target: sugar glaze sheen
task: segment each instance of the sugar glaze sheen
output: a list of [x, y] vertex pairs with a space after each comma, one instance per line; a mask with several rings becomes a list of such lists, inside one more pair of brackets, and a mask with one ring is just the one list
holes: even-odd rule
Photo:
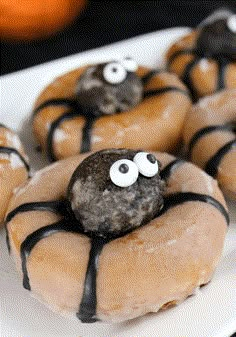
[[[6, 226], [9, 250], [22, 274], [23, 286], [52, 307], [75, 314], [81, 322], [92, 323], [98, 320], [113, 322], [125, 321], [149, 312], [155, 312], [172, 304], [177, 304], [193, 293], [195, 288], [210, 281], [222, 251], [227, 225], [229, 219], [225, 202], [216, 182], [194, 165], [164, 153], [152, 153], [162, 165], [160, 173], [151, 178], [145, 177], [140, 173], [135, 183], [127, 187], [120, 187], [113, 184], [110, 178], [109, 169], [114, 162], [123, 159], [133, 162], [136, 154], [141, 151], [125, 150], [114, 150], [115, 154], [109, 149], [88, 156], [81, 155], [59, 162], [42, 174], [35, 184], [27, 183], [21, 194], [17, 193], [11, 203], [6, 220]], [[72, 180], [73, 173], [84, 164], [88, 171], [81, 170], [80, 179], [86, 181], [88, 176], [94, 173], [93, 169], [100, 158], [101, 160], [97, 168], [96, 180], [100, 188], [98, 194], [104, 196], [104, 184], [109, 181], [110, 187], [106, 193], [121, 191], [140, 189], [147, 182], [150, 189], [150, 182], [158, 178], [161, 185], [164, 180], [166, 187], [162, 196], [164, 206], [145, 225], [123, 232], [124, 228], [100, 234], [95, 226], [94, 231], [90, 231], [77, 219], [70, 205], [68, 185], [69, 180], [73, 187], [78, 177]], [[41, 256], [48, 256], [46, 264], [39, 262]], [[132, 207], [141, 202], [134, 200], [128, 211], [133, 212]], [[118, 206], [119, 225], [123, 204], [120, 210]], [[127, 289], [135, 295], [128, 297]], [[85, 197], [89, 200], [90, 195], [86, 192]], [[95, 221], [92, 214], [89, 221]], [[122, 171], [126, 172], [127, 168], [123, 166]], [[95, 179], [93, 175], [89, 182]], [[102, 208], [97, 211], [103, 212]]]

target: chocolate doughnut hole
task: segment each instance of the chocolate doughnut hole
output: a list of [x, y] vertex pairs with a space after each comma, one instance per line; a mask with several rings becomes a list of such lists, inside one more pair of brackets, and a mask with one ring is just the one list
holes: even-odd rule
[[161, 179], [158, 173], [152, 177], [146, 177], [140, 174], [135, 182], [131, 185], [127, 187], [120, 187], [114, 184], [111, 179], [109, 173], [110, 168], [115, 161], [122, 159], [127, 159], [132, 161], [135, 155], [138, 151], [123, 149], [110, 149], [97, 152], [86, 158], [77, 168], [73, 174], [68, 187], [68, 198], [75, 216], [82, 226], [85, 232], [91, 232], [103, 237], [120, 235], [130, 230], [134, 229], [147, 223], [157, 215], [163, 206], [163, 199], [162, 195], [164, 187], [164, 183]]

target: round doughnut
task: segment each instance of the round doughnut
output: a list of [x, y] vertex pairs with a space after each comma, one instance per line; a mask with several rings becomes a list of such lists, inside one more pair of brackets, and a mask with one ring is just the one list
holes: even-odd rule
[[[215, 180], [193, 164], [177, 159], [169, 154], [152, 152], [161, 166], [160, 177], [166, 186], [163, 197], [164, 205], [157, 215], [140, 227], [126, 233], [113, 237], [93, 236], [79, 225], [75, 227], [73, 215], [66, 199], [69, 181], [74, 186], [74, 179], [78, 177], [77, 173], [78, 165], [85, 165], [87, 158], [82, 162], [86, 155], [79, 155], [59, 161], [40, 171], [15, 194], [8, 209], [6, 224], [10, 252], [23, 279], [24, 288], [32, 291], [35, 296], [58, 312], [76, 315], [83, 322], [90, 323], [99, 320], [111, 322], [119, 322], [143, 315], [148, 312], [154, 312], [179, 303], [192, 294], [196, 288], [210, 281], [221, 256], [228, 220], [227, 206]], [[141, 184], [142, 179], [148, 181], [140, 175], [136, 183], [132, 185], [126, 194], [126, 186], [123, 193], [127, 198], [131, 198], [131, 191]], [[104, 199], [109, 192], [119, 193], [123, 187], [102, 190]], [[116, 153], [120, 151], [131, 151], [128, 158], [132, 161], [133, 150], [111, 150], [104, 150], [103, 154]], [[101, 176], [107, 177], [109, 173], [102, 168]], [[83, 198], [90, 202], [88, 193], [82, 194]], [[119, 207], [110, 210], [114, 216]], [[130, 200], [130, 211], [133, 212], [132, 204]], [[107, 179], [107, 184], [111, 187], [111, 182]], [[88, 179], [92, 184], [94, 179]], [[69, 191], [73, 190], [70, 184]]]
[[215, 15], [209, 20], [204, 21], [201, 25], [179, 40], [170, 47], [166, 54], [167, 64], [167, 69], [177, 74], [187, 86], [191, 92], [193, 100], [197, 100], [200, 97], [208, 95], [225, 88], [236, 88], [236, 33], [232, 23], [236, 20], [234, 15], [230, 12], [223, 12], [222, 15]]
[[218, 180], [220, 186], [229, 197], [236, 199], [236, 117], [236, 88], [229, 90], [224, 90], [219, 93], [203, 98], [195, 105], [192, 108], [187, 116], [183, 133], [185, 145], [190, 159], [202, 168], [209, 174]]
[[[83, 92], [76, 93], [80, 81], [85, 78], [91, 69], [103, 66], [101, 65], [87, 66], [76, 69], [57, 78], [45, 88], [36, 101], [33, 114], [33, 128], [36, 139], [51, 161], [90, 151], [96, 151], [104, 148], [123, 147], [134, 149], [142, 147], [147, 150], [171, 151], [175, 148], [180, 138], [185, 115], [192, 104], [186, 88], [176, 76], [163, 70], [154, 70], [139, 66], [135, 73], [143, 89], [140, 102], [126, 108], [120, 104], [116, 112], [108, 109], [97, 114], [90, 111], [86, 106], [89, 95]], [[134, 84], [131, 80], [125, 88], [114, 83], [109, 86], [116, 91], [116, 87], [120, 88], [120, 95], [124, 96], [124, 101], [129, 100], [131, 95], [129, 95], [130, 89]], [[97, 79], [87, 83], [87, 87], [94, 85], [93, 90], [97, 89]], [[99, 78], [100, 82], [104, 88], [108, 87], [107, 80]], [[96, 94], [96, 100], [100, 100], [102, 95]], [[105, 70], [103, 76], [108, 76]], [[108, 96], [107, 101], [112, 97]]]
[[4, 217], [5, 213], [11, 196], [14, 189], [22, 183], [28, 178], [29, 167], [28, 163], [28, 159], [25, 153], [22, 145], [18, 136], [11, 130], [4, 125], [0, 123], [0, 196], [1, 194], [0, 203], [0, 225]]

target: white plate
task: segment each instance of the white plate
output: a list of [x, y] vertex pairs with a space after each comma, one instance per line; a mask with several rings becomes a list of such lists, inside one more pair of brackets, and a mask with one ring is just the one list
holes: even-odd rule
[[[161, 313], [152, 314], [121, 324], [105, 324], [101, 323], [83, 324], [76, 320], [62, 317], [50, 311], [42, 304], [30, 296], [30, 292], [23, 289], [22, 280], [18, 277], [13, 264], [8, 255], [5, 242], [5, 230], [0, 230], [0, 317], [1, 337], [116, 337], [227, 337], [236, 330], [236, 318], [235, 273], [236, 251], [235, 245], [236, 239], [236, 207], [231, 204], [231, 222], [222, 259], [210, 284], [204, 287], [194, 296], [189, 298], [179, 306]], [[21, 135], [33, 164], [34, 170], [46, 165], [40, 154], [36, 153], [32, 144], [32, 137], [28, 119], [33, 102], [43, 87], [57, 75], [86, 63], [94, 62], [124, 55], [131, 55], [141, 64], [153, 67], [162, 63], [164, 53], [170, 44], [189, 30], [186, 28], [174, 28], [137, 37], [108, 46], [71, 56], [8, 75], [1, 77], [2, 87], [1, 97], [2, 105], [0, 121], [17, 130]]]

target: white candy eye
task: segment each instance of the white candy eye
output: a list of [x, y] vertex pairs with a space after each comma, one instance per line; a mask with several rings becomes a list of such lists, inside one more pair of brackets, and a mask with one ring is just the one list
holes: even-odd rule
[[133, 161], [126, 159], [122, 159], [115, 162], [114, 162], [110, 168], [110, 177], [113, 183], [118, 186], [121, 187], [127, 187], [135, 183], [137, 179], [139, 174], [138, 169], [136, 165]]
[[136, 154], [133, 160], [134, 162], [137, 166], [140, 173], [146, 177], [152, 177], [157, 174], [159, 169], [158, 164], [156, 157], [152, 154], [145, 152], [140, 152]]
[[127, 57], [125, 58], [124, 58], [121, 62], [125, 69], [130, 72], [134, 72], [138, 69], [138, 65], [131, 57]]
[[113, 62], [106, 65], [105, 66], [103, 70], [103, 76], [105, 80], [109, 83], [113, 84], [117, 84], [121, 83], [126, 79], [127, 73], [126, 69], [119, 63], [115, 62]]
[[234, 33], [236, 33], [236, 13], [235, 15], [231, 15], [228, 19], [227, 21], [227, 25], [228, 29]]

